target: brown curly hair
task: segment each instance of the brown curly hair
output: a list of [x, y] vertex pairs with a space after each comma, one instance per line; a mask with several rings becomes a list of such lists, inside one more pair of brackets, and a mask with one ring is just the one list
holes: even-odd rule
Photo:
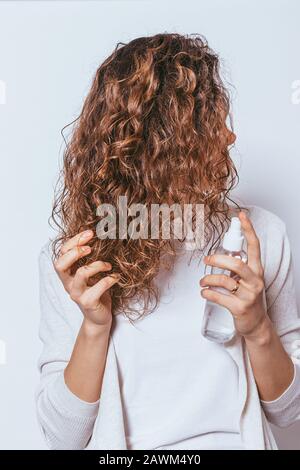
[[[229, 155], [227, 117], [231, 120], [229, 95], [221, 80], [219, 58], [209, 47], [205, 39], [199, 35], [182, 35], [175, 33], [166, 33], [134, 39], [127, 44], [118, 43], [113, 52], [98, 68], [80, 115], [74, 122], [71, 137], [64, 154], [64, 162], [51, 216], [60, 229], [53, 245], [54, 258], [58, 256], [61, 243], [83, 230], [94, 229], [99, 220], [95, 210], [100, 204], [107, 203], [117, 206], [118, 196], [127, 196], [128, 203], [161, 204], [167, 201], [178, 203], [186, 200], [205, 204], [205, 237], [210, 246], [208, 253], [217, 245], [228, 224], [230, 207], [228, 203], [229, 193], [238, 178], [236, 169]], [[73, 273], [80, 266], [99, 259], [112, 263], [112, 271], [121, 274], [120, 280], [111, 290], [113, 313], [121, 311], [128, 315], [133, 313], [139, 317], [154, 310], [159, 299], [159, 292], [154, 280], [160, 268], [162, 250], [167, 247], [170, 253], [175, 255], [175, 249], [170, 240], [154, 239], [101, 240], [95, 235], [91, 243], [92, 254], [74, 264]], [[92, 283], [100, 279], [100, 275], [93, 278]], [[137, 300], [139, 308], [132, 306]]]

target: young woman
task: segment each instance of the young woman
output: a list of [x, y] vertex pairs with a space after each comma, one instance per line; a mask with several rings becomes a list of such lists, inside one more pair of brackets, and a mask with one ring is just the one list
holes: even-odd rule
[[[65, 153], [62, 186], [55, 203], [53, 216], [61, 228], [54, 245], [47, 244], [40, 254], [41, 336], [44, 346], [40, 361], [41, 381], [37, 396], [38, 417], [48, 444], [53, 449], [274, 449], [276, 445], [268, 422], [283, 426], [291, 424], [300, 417], [300, 321], [298, 317], [293, 280], [290, 246], [284, 222], [271, 212], [255, 206], [240, 207], [228, 198], [237, 175], [228, 149], [236, 137], [229, 127], [229, 98], [220, 78], [218, 57], [199, 35], [159, 34], [152, 37], [143, 37], [118, 46], [98, 69]], [[149, 208], [152, 204], [199, 203], [204, 205], [205, 223], [204, 247], [191, 253], [184, 240], [145, 237], [135, 239], [128, 237], [102, 238], [97, 235], [97, 225], [100, 219], [97, 209], [102, 203], [117, 206], [119, 196], [126, 196], [129, 204], [137, 203]], [[234, 318], [236, 333], [231, 342], [220, 344], [208, 341], [200, 332], [206, 298], [227, 308]], [[222, 254], [213, 254], [233, 214], [240, 218], [247, 245], [248, 263]], [[240, 277], [239, 283], [228, 275], [207, 274], [205, 266], [214, 266], [230, 270]], [[209, 288], [214, 286], [226, 288], [226, 295]]]

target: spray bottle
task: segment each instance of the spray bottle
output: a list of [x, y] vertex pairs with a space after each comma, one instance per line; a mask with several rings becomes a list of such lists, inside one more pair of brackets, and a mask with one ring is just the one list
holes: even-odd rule
[[[235, 329], [233, 317], [229, 310], [222, 306], [205, 299], [204, 313], [202, 325], [202, 335], [209, 340], [219, 343], [225, 343], [231, 340], [235, 335]], [[222, 254], [239, 258], [246, 263], [247, 261], [247, 253], [242, 249], [244, 238], [241, 229], [241, 223], [238, 217], [232, 217], [230, 226], [223, 239], [221, 247], [217, 249], [215, 253]], [[236, 280], [239, 280], [239, 276], [235, 273], [218, 267], [211, 267], [210, 274], [225, 274]], [[228, 295], [228, 290], [221, 287], [209, 287], [209, 288]]]

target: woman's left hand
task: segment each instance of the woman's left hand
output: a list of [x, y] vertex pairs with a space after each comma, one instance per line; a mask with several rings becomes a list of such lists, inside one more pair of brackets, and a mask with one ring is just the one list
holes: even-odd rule
[[235, 288], [237, 281], [233, 278], [224, 274], [215, 274], [205, 275], [200, 281], [200, 287], [221, 287], [227, 289], [228, 293], [224, 294], [208, 288], [201, 289], [201, 295], [208, 300], [223, 306], [231, 312], [234, 318], [236, 330], [246, 338], [257, 338], [262, 330], [265, 323], [268, 323], [268, 316], [265, 310], [263, 301], [264, 283], [264, 274], [261, 261], [260, 244], [258, 238], [250, 220], [244, 212], [240, 212], [239, 217], [247, 243], [248, 259], [247, 264], [238, 258], [222, 254], [214, 254], [204, 258], [204, 262], [209, 265], [222, 268], [235, 273], [240, 277], [237, 291], [233, 293], [230, 291]]

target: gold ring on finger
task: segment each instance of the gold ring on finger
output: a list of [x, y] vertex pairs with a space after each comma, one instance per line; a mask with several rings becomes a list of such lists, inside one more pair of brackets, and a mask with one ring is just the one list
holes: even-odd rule
[[232, 290], [231, 288], [231, 293], [235, 294], [237, 291], [239, 287], [239, 281], [236, 281], [236, 284], [234, 288]]

